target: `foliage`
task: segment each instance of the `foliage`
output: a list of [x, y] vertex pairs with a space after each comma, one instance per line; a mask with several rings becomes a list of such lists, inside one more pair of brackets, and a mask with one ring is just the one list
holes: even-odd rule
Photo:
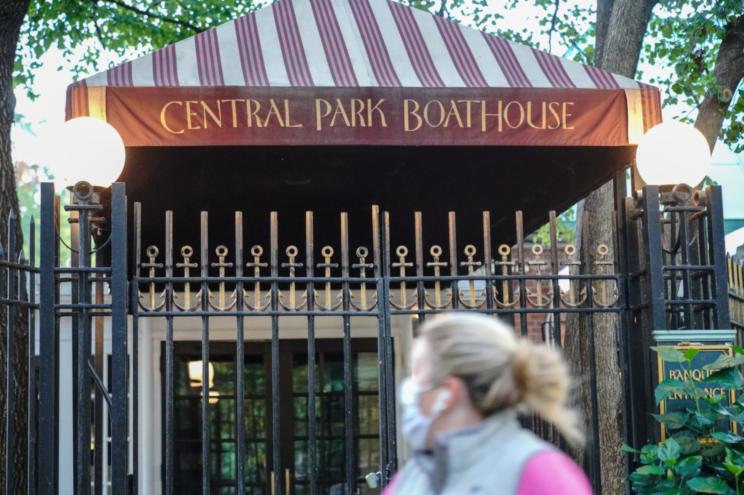
[[23, 86], [31, 97], [35, 71], [41, 67], [41, 56], [54, 46], [61, 51], [76, 76], [106, 69], [99, 64], [103, 50], [115, 53], [123, 58], [137, 55], [172, 43], [255, 10], [265, 4], [267, 0], [139, 0], [135, 2], [128, 0], [32, 0], [22, 28], [16, 54], [14, 77], [14, 87]]
[[[576, 207], [574, 206], [556, 217], [556, 232], [558, 243], [573, 243], [574, 239], [576, 218]], [[547, 223], [531, 234], [530, 238], [533, 243], [550, 244], [550, 224]]]
[[[665, 88], [667, 92], [665, 105], [677, 105], [681, 103], [693, 110], [697, 108], [706, 94], [713, 94], [724, 102], [733, 99], [720, 138], [737, 152], [744, 151], [744, 142], [741, 138], [744, 133], [744, 85], [739, 84], [739, 88], [722, 88], [717, 84], [713, 69], [721, 42], [725, 34], [727, 26], [744, 13], [744, 0], [661, 0], [657, 13], [650, 22], [648, 33], [649, 42], [644, 46], [644, 56], [649, 64], [666, 66], [673, 69], [651, 78], [651, 82]], [[682, 120], [693, 121], [690, 110], [676, 116]]]
[[[648, 444], [637, 450], [624, 445], [624, 450], [638, 455], [641, 465], [630, 474], [633, 490], [640, 494], [660, 494], [664, 495], [702, 493], [739, 495], [744, 492], [744, 437], [730, 431], [729, 425], [734, 422], [740, 431], [744, 424], [744, 394], [740, 394], [735, 403], [730, 404], [723, 395], [709, 396], [704, 387], [714, 385], [727, 391], [741, 390], [744, 384], [744, 378], [738, 368], [744, 363], [744, 349], [735, 345], [733, 356], [722, 355], [714, 362], [703, 367], [710, 375], [699, 381], [666, 379], [660, 382], [656, 388], [655, 396], [658, 403], [680, 393], [692, 399], [693, 407], [660, 415], [653, 415], [657, 422], [665, 426], [670, 435], [665, 441], [659, 444]], [[656, 351], [663, 361], [680, 363], [686, 371], [692, 372], [692, 361], [700, 350], [692, 348], [683, 353], [671, 347], [657, 347]]]

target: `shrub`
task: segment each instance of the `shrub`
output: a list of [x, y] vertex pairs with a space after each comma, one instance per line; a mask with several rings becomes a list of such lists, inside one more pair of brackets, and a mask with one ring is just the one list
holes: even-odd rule
[[[681, 411], [673, 411], [662, 415], [654, 414], [656, 421], [665, 426], [668, 433], [667, 439], [659, 444], [648, 444], [637, 450], [625, 445], [624, 450], [638, 455], [641, 465], [629, 475], [634, 493], [669, 495], [701, 493], [743, 495], [744, 489], [744, 437], [732, 432], [732, 423], [740, 432], [744, 424], [744, 394], [740, 394], [732, 404], [727, 398], [731, 390], [740, 391], [744, 383], [744, 379], [738, 367], [744, 363], [744, 349], [733, 345], [733, 355], [722, 355], [714, 362], [704, 366], [703, 370], [709, 370], [713, 373], [699, 381], [666, 379], [660, 382], [655, 389], [655, 398], [657, 403], [681, 393], [691, 399], [693, 406]], [[682, 368], [692, 372], [692, 359], [701, 351], [694, 348], [682, 352], [672, 347], [658, 347], [654, 349], [665, 362], [681, 363]], [[710, 396], [704, 389], [712, 385], [725, 390], [726, 394]]]

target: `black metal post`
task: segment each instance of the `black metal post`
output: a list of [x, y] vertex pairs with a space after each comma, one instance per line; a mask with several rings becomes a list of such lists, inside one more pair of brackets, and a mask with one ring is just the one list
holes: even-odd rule
[[112, 493], [116, 495], [125, 495], [128, 491], [129, 458], [128, 434], [129, 426], [128, 416], [127, 371], [128, 364], [127, 313], [127, 299], [128, 295], [127, 284], [127, 217], [125, 187], [124, 183], [113, 183], [112, 188], [111, 238], [111, 278], [112, 378], [111, 434]]
[[56, 286], [55, 282], [56, 228], [54, 183], [42, 183], [41, 188], [41, 224], [40, 255], [41, 259], [40, 274], [40, 374], [39, 394], [38, 489], [40, 495], [58, 495], [56, 472], [58, 468], [56, 461], [57, 437], [57, 402], [56, 398], [57, 364], [55, 302]]

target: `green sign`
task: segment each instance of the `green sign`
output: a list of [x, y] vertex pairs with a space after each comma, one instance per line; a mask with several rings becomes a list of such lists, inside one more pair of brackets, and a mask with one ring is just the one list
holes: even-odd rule
[[[715, 372], [715, 370], [705, 370], [704, 366], [713, 363], [723, 354], [731, 355], [731, 348], [729, 344], [695, 344], [684, 343], [670, 346], [683, 353], [692, 348], [699, 350], [688, 366], [687, 362], [665, 362], [657, 353], [658, 367], [658, 380], [674, 380], [683, 381], [693, 380], [699, 382], [707, 378]], [[682, 393], [678, 393], [661, 402], [659, 406], [661, 414], [696, 408], [693, 399]], [[707, 396], [726, 397], [731, 404], [735, 399], [734, 390], [729, 390], [714, 382], [712, 382], [703, 387]], [[661, 424], [661, 437], [663, 441], [666, 436], [665, 426]], [[735, 430], [735, 424], [731, 427]]]

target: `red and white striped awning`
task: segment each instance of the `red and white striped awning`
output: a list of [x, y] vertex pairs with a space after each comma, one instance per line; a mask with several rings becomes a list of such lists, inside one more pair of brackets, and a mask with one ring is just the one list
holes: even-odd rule
[[68, 90], [67, 118], [89, 115], [105, 119], [118, 129], [128, 146], [150, 146], [327, 144], [619, 146], [633, 144], [644, 131], [661, 120], [659, 89], [618, 75], [541, 52], [389, 0], [278, 0], [268, 7], [73, 84]]

